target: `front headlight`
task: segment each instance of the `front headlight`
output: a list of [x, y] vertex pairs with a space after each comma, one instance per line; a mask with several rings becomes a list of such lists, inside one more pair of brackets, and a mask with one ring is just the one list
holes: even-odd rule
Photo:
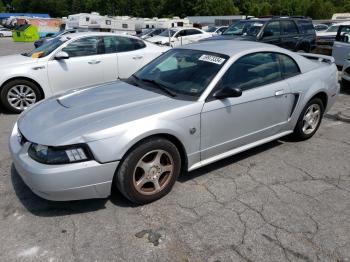
[[55, 147], [45, 146], [33, 143], [32, 143], [28, 150], [28, 155], [33, 159], [38, 162], [45, 164], [62, 164], [75, 163], [84, 161], [91, 160], [91, 155], [86, 145], [77, 145], [65, 147]]

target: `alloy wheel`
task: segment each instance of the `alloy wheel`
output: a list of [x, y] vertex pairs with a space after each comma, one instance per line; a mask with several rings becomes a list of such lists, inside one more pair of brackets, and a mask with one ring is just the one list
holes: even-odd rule
[[317, 128], [321, 118], [321, 109], [319, 105], [317, 104], [313, 104], [309, 106], [305, 112], [303, 119], [302, 131], [307, 135], [308, 135], [314, 132]]
[[136, 190], [140, 193], [144, 195], [152, 195], [157, 193], [161, 191], [166, 187], [174, 173], [174, 161], [171, 155], [167, 152], [163, 150], [155, 150], [145, 154], [138, 162], [134, 170], [133, 175], [133, 183]]
[[11, 107], [22, 111], [26, 109], [30, 106], [36, 103], [37, 97], [33, 89], [30, 87], [26, 85], [14, 85], [14, 86], [10, 88], [7, 94], [7, 100]]

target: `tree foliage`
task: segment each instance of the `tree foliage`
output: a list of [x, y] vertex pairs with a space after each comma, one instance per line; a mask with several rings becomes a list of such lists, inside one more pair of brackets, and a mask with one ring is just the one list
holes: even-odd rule
[[[315, 19], [329, 19], [336, 12], [350, 12], [350, 0], [12, 0], [12, 5], [15, 12], [39, 12], [48, 13], [54, 17], [60, 17], [75, 13], [96, 11], [104, 15], [126, 15], [144, 17], [163, 17], [178, 16], [183, 17], [197, 15], [234, 15], [239, 14], [259, 16], [276, 15], [300, 15], [309, 16]], [[5, 8], [0, 3], [0, 10]]]
[[0, 3], [0, 13], [3, 12], [7, 11], [6, 10], [5, 6], [1, 0]]

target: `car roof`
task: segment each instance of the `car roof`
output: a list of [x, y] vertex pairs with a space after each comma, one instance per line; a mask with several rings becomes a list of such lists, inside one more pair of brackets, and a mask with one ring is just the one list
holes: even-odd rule
[[201, 30], [201, 29], [193, 27], [173, 27], [168, 29], [178, 31], [180, 30], [187, 29], [194, 29]]
[[350, 25], [350, 21], [346, 22], [344, 22], [332, 24], [331, 26], [335, 26], [346, 25]]
[[64, 37], [72, 39], [73, 38], [77, 38], [85, 36], [121, 36], [133, 38], [137, 38], [137, 39], [139, 38], [131, 35], [117, 33], [103, 32], [75, 32], [77, 33], [73, 33], [67, 34], [61, 37], [66, 38]]
[[253, 52], [256, 51], [277, 51], [285, 53], [285, 50], [279, 47], [269, 44], [259, 42], [247, 41], [223, 40], [214, 40], [210, 41], [206, 41], [190, 44], [180, 47], [184, 49], [191, 49], [217, 53], [229, 56], [231, 57], [239, 53], [248, 51], [249, 50]]

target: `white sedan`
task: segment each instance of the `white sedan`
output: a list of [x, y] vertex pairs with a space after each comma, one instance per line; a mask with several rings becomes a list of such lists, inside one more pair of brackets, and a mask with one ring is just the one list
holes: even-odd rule
[[4, 28], [0, 28], [0, 37], [12, 37], [12, 31], [10, 29]]
[[[147, 41], [160, 45], [165, 45], [173, 47], [177, 47], [183, 45], [193, 43], [206, 38], [212, 37], [212, 34], [204, 31], [197, 28], [186, 28], [180, 27], [178, 28], [174, 28], [168, 29], [164, 31], [160, 34], [156, 36], [147, 39]], [[170, 44], [169, 42], [170, 39]]]
[[90, 86], [127, 78], [146, 64], [169, 49], [166, 47], [161, 47], [144, 41], [136, 37], [109, 33], [89, 32], [82, 33], [70, 34], [65, 36], [56, 38], [49, 42], [30, 52], [16, 55], [6, 56], [0, 58], [0, 99], [1, 105], [13, 112], [19, 113], [40, 100], [65, 91], [72, 89]]

